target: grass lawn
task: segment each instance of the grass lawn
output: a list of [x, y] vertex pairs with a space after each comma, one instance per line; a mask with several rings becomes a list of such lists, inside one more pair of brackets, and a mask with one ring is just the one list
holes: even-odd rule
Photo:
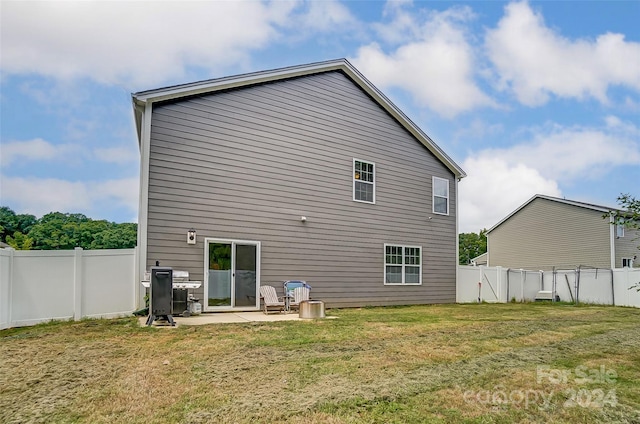
[[0, 331], [0, 423], [50, 422], [79, 423], [229, 423], [239, 422], [290, 423], [560, 422], [583, 423], [617, 422], [640, 423], [640, 309], [555, 304], [476, 304], [328, 310], [339, 319], [310, 321], [210, 325], [172, 329], [140, 327], [135, 318], [57, 323]]

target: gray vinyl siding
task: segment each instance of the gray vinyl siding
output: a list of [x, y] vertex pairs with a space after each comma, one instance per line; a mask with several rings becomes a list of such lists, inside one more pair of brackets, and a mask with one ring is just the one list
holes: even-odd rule
[[622, 267], [622, 258], [632, 258], [636, 257], [634, 261], [634, 268], [640, 267], [640, 252], [639, 248], [640, 244], [640, 230], [625, 228], [624, 237], [618, 238], [615, 239], [615, 267], [618, 268]]
[[579, 265], [610, 268], [610, 225], [601, 212], [541, 198], [537, 198], [488, 233], [489, 265], [536, 270], [550, 270], [555, 266], [559, 268], [573, 268]]
[[[284, 279], [304, 279], [312, 285], [312, 297], [326, 301], [328, 307], [455, 302], [456, 265], [456, 186], [453, 173], [397, 122], [341, 72], [331, 72], [254, 86], [154, 106], [151, 127], [147, 249], [147, 267], [159, 260], [164, 265], [189, 271], [192, 279], [204, 280], [204, 237], [261, 241], [261, 284], [279, 287]], [[422, 245], [423, 281], [422, 286], [387, 286], [383, 285], [384, 243]], [[353, 201], [353, 158], [376, 163], [376, 204], [370, 204]], [[432, 214], [432, 179], [433, 175], [450, 180], [450, 216]], [[186, 231], [193, 226], [197, 231], [197, 245], [186, 245]], [[299, 218], [304, 215], [308, 220], [304, 224]]]

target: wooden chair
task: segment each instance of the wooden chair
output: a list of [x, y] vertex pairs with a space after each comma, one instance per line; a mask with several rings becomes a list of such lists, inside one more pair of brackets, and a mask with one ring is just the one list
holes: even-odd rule
[[290, 303], [290, 308], [299, 309], [300, 302], [310, 299], [310, 289], [307, 287], [296, 287], [293, 291], [293, 298]]
[[260, 286], [260, 295], [263, 300], [264, 308], [264, 313], [267, 314], [271, 311], [275, 310], [279, 312], [283, 312], [285, 308], [285, 303], [282, 299], [277, 296], [276, 289], [271, 286]]

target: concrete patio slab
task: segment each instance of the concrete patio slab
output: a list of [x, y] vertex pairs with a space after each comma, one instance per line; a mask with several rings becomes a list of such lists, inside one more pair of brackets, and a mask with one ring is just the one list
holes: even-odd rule
[[[182, 316], [173, 317], [176, 323], [176, 327], [172, 327], [167, 321], [155, 321], [152, 326], [157, 327], [176, 328], [178, 326], [218, 324], [235, 323], [260, 322], [291, 321], [310, 321], [299, 318], [299, 313], [279, 314], [272, 314], [266, 315], [262, 312], [219, 312], [215, 313], [205, 313], [188, 317], [180, 317]], [[145, 327], [147, 318], [148, 317], [144, 316], [139, 318], [140, 325]]]

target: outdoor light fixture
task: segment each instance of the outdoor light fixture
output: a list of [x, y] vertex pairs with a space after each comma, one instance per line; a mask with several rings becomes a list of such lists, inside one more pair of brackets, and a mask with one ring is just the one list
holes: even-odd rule
[[187, 243], [190, 244], [196, 244], [196, 230], [192, 228], [188, 230], [187, 235]]
[[307, 221], [307, 217], [305, 216], [301, 216], [301, 222], [303, 222], [303, 223]]

